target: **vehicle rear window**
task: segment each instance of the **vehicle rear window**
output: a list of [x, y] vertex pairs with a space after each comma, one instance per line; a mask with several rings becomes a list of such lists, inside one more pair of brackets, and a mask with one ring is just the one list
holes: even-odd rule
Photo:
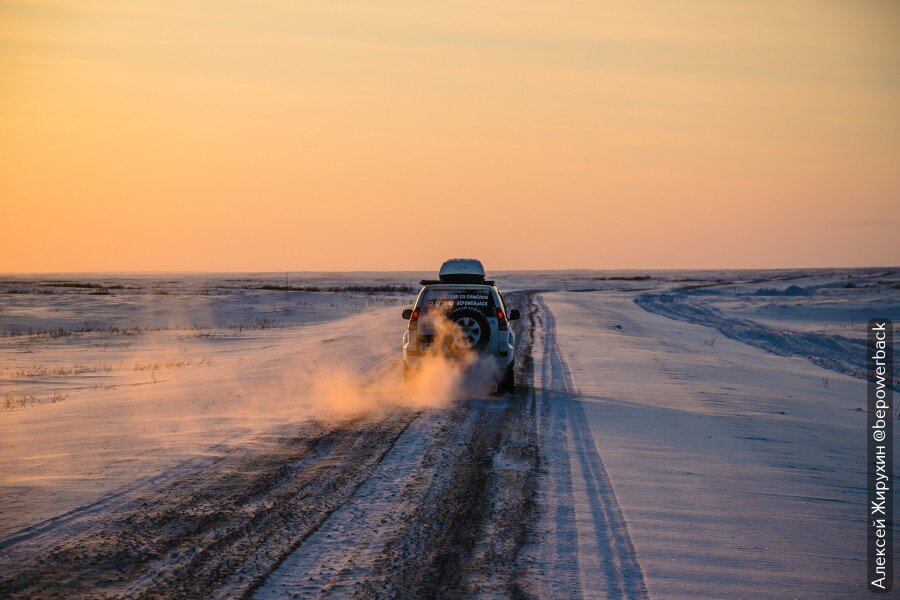
[[479, 310], [485, 315], [492, 315], [494, 308], [493, 296], [488, 289], [444, 289], [428, 288], [423, 295], [420, 311], [424, 314], [446, 312], [461, 307], [469, 307]]

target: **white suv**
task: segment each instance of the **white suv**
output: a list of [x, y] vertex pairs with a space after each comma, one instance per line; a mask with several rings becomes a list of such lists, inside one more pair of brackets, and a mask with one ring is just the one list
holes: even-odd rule
[[493, 281], [487, 281], [481, 261], [473, 259], [450, 259], [443, 264], [439, 273], [439, 280], [424, 280], [413, 308], [403, 310], [403, 318], [408, 320], [408, 327], [403, 336], [403, 357], [404, 375], [408, 376], [421, 360], [430, 355], [454, 358], [486, 358], [493, 361], [498, 393], [508, 392], [514, 389], [515, 335], [508, 323], [519, 318], [519, 310], [506, 311], [502, 296]]

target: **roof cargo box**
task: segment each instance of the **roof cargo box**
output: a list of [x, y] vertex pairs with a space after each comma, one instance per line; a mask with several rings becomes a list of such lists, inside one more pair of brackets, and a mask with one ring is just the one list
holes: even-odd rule
[[451, 259], [444, 262], [439, 271], [439, 278], [441, 282], [448, 283], [485, 283], [486, 279], [485, 272], [482, 263], [476, 259]]

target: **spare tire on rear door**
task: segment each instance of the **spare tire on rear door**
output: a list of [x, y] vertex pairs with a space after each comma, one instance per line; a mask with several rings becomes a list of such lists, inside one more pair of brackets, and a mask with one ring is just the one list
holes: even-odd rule
[[490, 326], [486, 318], [477, 309], [461, 307], [450, 311], [447, 315], [448, 319], [453, 322], [449, 342], [452, 348], [459, 351], [472, 350], [481, 350], [487, 345], [490, 339]]

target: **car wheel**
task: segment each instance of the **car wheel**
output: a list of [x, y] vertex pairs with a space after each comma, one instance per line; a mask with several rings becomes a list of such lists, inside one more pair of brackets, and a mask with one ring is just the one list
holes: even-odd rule
[[453, 349], [458, 351], [479, 350], [485, 347], [490, 339], [490, 326], [486, 318], [477, 310], [470, 308], [458, 308], [450, 312], [446, 317], [454, 323], [450, 335], [449, 343]]

